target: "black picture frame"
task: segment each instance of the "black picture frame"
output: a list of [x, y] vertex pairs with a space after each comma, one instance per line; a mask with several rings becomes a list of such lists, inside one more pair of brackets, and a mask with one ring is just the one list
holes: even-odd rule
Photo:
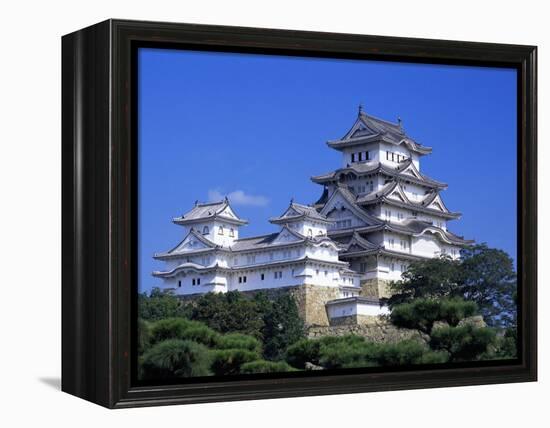
[[[251, 28], [116, 20], [108, 20], [62, 37], [62, 391], [110, 408], [302, 396], [532, 381], [537, 379], [537, 109], [536, 46], [526, 46]], [[268, 377], [254, 376], [223, 380], [217, 379], [159, 386], [137, 385], [135, 381], [135, 351], [136, 260], [137, 170], [136, 147], [135, 50], [138, 45], [232, 52], [247, 52], [335, 58], [348, 58], [438, 64], [478, 65], [515, 68], [518, 72], [518, 325], [519, 360], [482, 365], [465, 364], [443, 369], [434, 367], [404, 368], [387, 371], [368, 371], [313, 373], [303, 377], [290, 374]]]

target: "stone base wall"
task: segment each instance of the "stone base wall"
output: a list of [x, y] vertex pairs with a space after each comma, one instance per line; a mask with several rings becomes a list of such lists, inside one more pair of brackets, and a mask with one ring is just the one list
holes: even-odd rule
[[412, 339], [427, 343], [428, 337], [416, 330], [403, 329], [393, 326], [389, 321], [382, 317], [369, 317], [363, 320], [363, 324], [350, 325], [316, 326], [308, 327], [307, 334], [307, 338], [318, 338], [328, 336], [333, 336], [337, 337], [351, 334], [361, 336], [370, 341], [381, 343], [396, 343], [405, 340]]
[[290, 292], [296, 302], [300, 314], [306, 327], [315, 326], [330, 326], [325, 304], [329, 301], [339, 298], [339, 292], [338, 288], [312, 285], [307, 284], [297, 287], [291, 287]]
[[362, 280], [360, 286], [361, 284], [361, 290], [360, 295], [366, 297], [382, 298], [386, 298], [391, 296], [390, 289], [389, 290], [390, 281], [382, 279], [376, 278], [371, 278], [373, 279]]
[[330, 321], [330, 326], [356, 325], [370, 325], [378, 318], [377, 316], [356, 314], [354, 315], [345, 316], [333, 318]]

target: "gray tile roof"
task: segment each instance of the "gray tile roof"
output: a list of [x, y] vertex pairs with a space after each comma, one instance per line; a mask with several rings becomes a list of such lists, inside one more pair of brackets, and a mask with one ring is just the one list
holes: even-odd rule
[[196, 202], [195, 206], [191, 210], [179, 217], [173, 219], [174, 223], [181, 224], [195, 223], [196, 222], [213, 219], [218, 217], [226, 221], [238, 224], [246, 224], [248, 221], [238, 218], [234, 218], [223, 213], [223, 212], [227, 207], [231, 208], [227, 199], [218, 202], [202, 203]]
[[397, 178], [404, 181], [408, 181], [428, 187], [446, 188], [447, 184], [431, 178], [419, 172], [421, 179], [402, 172], [411, 165], [412, 161], [409, 159], [399, 164], [397, 168], [392, 168], [379, 162], [368, 162], [354, 163], [349, 165], [345, 168], [341, 168], [331, 172], [311, 177], [311, 181], [318, 183], [329, 183], [338, 180], [342, 174], [353, 173], [359, 176], [381, 173], [388, 176]]
[[325, 222], [331, 222], [327, 217], [321, 214], [317, 211], [315, 207], [307, 205], [299, 204], [295, 202], [291, 201], [289, 206], [283, 215], [276, 217], [270, 219], [269, 221], [276, 224], [294, 221], [305, 218]]
[[400, 123], [396, 124], [367, 114], [360, 111], [359, 119], [371, 132], [366, 132], [352, 135], [347, 135], [342, 139], [334, 141], [329, 141], [327, 144], [331, 147], [338, 149], [362, 143], [366, 141], [385, 141], [396, 145], [405, 144], [411, 150], [421, 154], [426, 154], [431, 153], [432, 149], [417, 143], [405, 133]]

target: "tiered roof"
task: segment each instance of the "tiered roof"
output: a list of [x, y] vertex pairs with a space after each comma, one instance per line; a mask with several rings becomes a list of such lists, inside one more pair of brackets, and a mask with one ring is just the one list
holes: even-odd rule
[[[443, 217], [449, 219], [455, 219], [460, 217], [462, 213], [456, 212], [450, 212], [443, 202], [441, 198], [438, 190], [433, 190], [425, 195], [421, 201], [411, 201], [403, 190], [398, 181], [392, 180], [387, 183], [380, 189], [365, 195], [356, 197], [356, 203], [362, 206], [367, 206], [375, 204], [383, 203], [416, 211]], [[431, 208], [432, 203], [436, 203], [441, 209]], [[390, 197], [395, 194], [396, 198]]]
[[394, 168], [392, 168], [379, 162], [357, 162], [347, 166], [325, 174], [311, 177], [312, 181], [319, 184], [325, 184], [337, 182], [343, 176], [347, 174], [353, 174], [358, 177], [370, 175], [381, 174], [402, 181], [407, 181], [431, 188], [445, 189], [447, 184], [433, 179], [419, 172], [410, 159], [407, 159]]
[[269, 221], [274, 224], [282, 224], [289, 223], [305, 219], [308, 219], [320, 222], [327, 223], [332, 223], [332, 221], [328, 220], [327, 217], [321, 214], [312, 206], [295, 203], [292, 199], [289, 206], [287, 209], [281, 216], [272, 218]]
[[394, 123], [377, 118], [360, 111], [357, 119], [351, 130], [342, 138], [338, 140], [328, 141], [327, 144], [336, 150], [340, 150], [369, 142], [381, 141], [396, 145], [404, 144], [410, 150], [422, 155], [431, 153], [432, 149], [416, 142], [406, 134], [400, 122]]
[[173, 219], [173, 222], [180, 225], [185, 225], [203, 222], [209, 220], [219, 219], [232, 224], [241, 225], [247, 224], [247, 221], [238, 217], [230, 206], [228, 199], [226, 197], [223, 201], [203, 203], [196, 202], [194, 207], [189, 211], [181, 216]]

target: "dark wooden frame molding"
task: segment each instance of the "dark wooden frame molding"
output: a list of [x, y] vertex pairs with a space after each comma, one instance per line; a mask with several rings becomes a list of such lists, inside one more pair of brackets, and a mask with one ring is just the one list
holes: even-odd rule
[[[62, 37], [62, 391], [110, 408], [315, 395], [532, 381], [537, 380], [537, 184], [536, 47], [511, 45], [250, 28], [109, 20]], [[519, 359], [496, 364], [409, 368], [382, 372], [363, 370], [307, 375], [257, 376], [154, 386], [140, 385], [135, 382], [133, 358], [135, 321], [136, 217], [136, 172], [134, 52], [138, 45], [204, 50], [431, 63], [509, 67], [518, 69], [518, 199]]]

